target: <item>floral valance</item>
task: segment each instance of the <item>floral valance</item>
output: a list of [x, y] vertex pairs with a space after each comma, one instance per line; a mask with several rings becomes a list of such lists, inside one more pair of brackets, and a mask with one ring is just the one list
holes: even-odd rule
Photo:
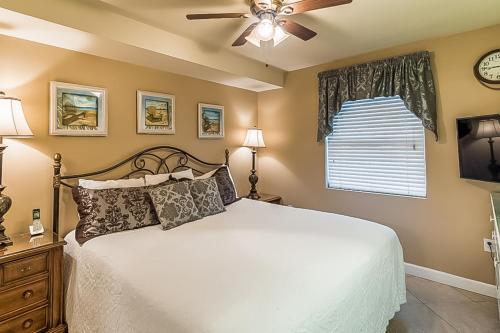
[[424, 127], [434, 133], [437, 141], [438, 136], [437, 127], [436, 93], [431, 66], [430, 53], [426, 51], [377, 61], [319, 73], [319, 100], [318, 131], [317, 140], [321, 143], [333, 130], [332, 126], [334, 117], [339, 113], [344, 102], [353, 100], [370, 99], [378, 97], [400, 96], [407, 108], [421, 120]]

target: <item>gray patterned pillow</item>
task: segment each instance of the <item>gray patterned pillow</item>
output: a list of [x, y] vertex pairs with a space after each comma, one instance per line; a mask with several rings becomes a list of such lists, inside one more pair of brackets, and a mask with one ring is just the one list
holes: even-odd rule
[[217, 214], [225, 211], [224, 205], [221, 198], [218, 188], [217, 183], [215, 178], [204, 179], [194, 180], [190, 182], [190, 188], [191, 194], [198, 209], [200, 215], [203, 217]]
[[130, 230], [160, 223], [158, 222], [147, 187], [104, 189], [87, 189], [79, 186], [72, 189], [74, 201], [75, 200], [80, 218], [76, 228], [75, 238], [81, 244], [93, 238], [103, 235], [126, 230]]
[[198, 209], [190, 192], [189, 187], [189, 182], [184, 181], [173, 184], [154, 188], [149, 190], [150, 195], [159, 220], [164, 230], [168, 230], [189, 222], [196, 220], [202, 217], [199, 213]]

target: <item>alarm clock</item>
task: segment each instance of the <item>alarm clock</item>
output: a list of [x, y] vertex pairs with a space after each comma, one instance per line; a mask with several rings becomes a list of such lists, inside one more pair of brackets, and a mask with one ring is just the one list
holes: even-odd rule
[[500, 49], [496, 49], [487, 53], [480, 58], [474, 67], [474, 73], [476, 77], [481, 83], [494, 84], [500, 84]]

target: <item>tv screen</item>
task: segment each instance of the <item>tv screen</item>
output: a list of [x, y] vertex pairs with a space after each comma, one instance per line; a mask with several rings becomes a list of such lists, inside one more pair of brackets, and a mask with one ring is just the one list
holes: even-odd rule
[[457, 127], [459, 152], [460, 174], [462, 178], [493, 182], [500, 182], [500, 114], [494, 114], [485, 116], [457, 119]]

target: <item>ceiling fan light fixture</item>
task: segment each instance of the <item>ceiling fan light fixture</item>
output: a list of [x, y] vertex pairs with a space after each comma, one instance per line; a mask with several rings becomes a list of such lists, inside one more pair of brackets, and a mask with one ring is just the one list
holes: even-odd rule
[[275, 47], [288, 38], [290, 35], [285, 32], [282, 27], [278, 25], [277, 27], [276, 25], [274, 36], [274, 45]]
[[261, 47], [261, 41], [259, 38], [256, 33], [256, 29], [254, 29], [250, 35], [244, 38], [252, 44], [257, 47]]
[[265, 10], [269, 9], [272, 5], [272, 0], [258, 0], [257, 3], [258, 6], [264, 10]]
[[293, 14], [294, 10], [293, 11], [293, 7], [289, 6], [286, 6], [281, 8], [280, 13], [282, 15], [289, 15]]
[[268, 41], [272, 39], [273, 39], [275, 32], [275, 27], [274, 22], [270, 19], [265, 18], [260, 21], [260, 22], [255, 29], [257, 37], [262, 41]]

